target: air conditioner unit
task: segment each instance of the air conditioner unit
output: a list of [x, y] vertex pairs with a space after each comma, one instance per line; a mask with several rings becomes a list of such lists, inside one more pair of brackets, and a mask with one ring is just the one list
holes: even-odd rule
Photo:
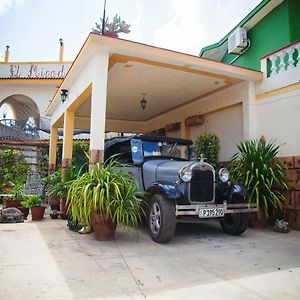
[[238, 54], [242, 52], [245, 48], [247, 45], [247, 32], [246, 28], [240, 27], [239, 27], [229, 36], [228, 41], [228, 53], [233, 53]]

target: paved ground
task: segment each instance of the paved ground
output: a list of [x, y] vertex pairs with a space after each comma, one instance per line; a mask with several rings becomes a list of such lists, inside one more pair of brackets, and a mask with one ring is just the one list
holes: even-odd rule
[[118, 230], [115, 242], [99, 242], [93, 239], [93, 235], [80, 235], [67, 230], [65, 221], [47, 219], [40, 222], [27, 221], [23, 224], [0, 224], [0, 300], [23, 299], [41, 299], [45, 300], [70, 299], [224, 299], [300, 299], [300, 232], [294, 231], [288, 234], [281, 234], [266, 230], [257, 230], [249, 229], [243, 237], [235, 237], [224, 234], [217, 223], [209, 223], [178, 226], [174, 240], [164, 246], [151, 241], [145, 228], [141, 227], [138, 232]]

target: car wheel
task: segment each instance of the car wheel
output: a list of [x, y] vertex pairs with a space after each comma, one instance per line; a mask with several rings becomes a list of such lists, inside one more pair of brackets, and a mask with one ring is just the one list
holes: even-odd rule
[[148, 222], [151, 238], [158, 243], [165, 243], [169, 241], [173, 238], [175, 232], [176, 222], [175, 208], [173, 203], [169, 199], [162, 195], [157, 194], [152, 197], [150, 207]]
[[224, 232], [225, 232], [232, 235], [240, 235], [245, 232], [249, 224], [250, 213], [238, 213], [236, 214], [226, 214], [222, 220], [220, 222], [222, 228]]

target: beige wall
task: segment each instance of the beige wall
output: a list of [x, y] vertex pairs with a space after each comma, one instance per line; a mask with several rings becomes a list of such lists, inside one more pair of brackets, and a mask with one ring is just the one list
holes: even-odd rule
[[293, 156], [300, 155], [300, 132], [299, 134], [300, 126], [300, 89], [277, 95], [264, 98], [256, 101], [257, 123], [257, 132], [258, 136], [264, 135], [267, 140], [271, 139], [276, 140], [277, 144], [284, 144], [280, 149], [279, 156]]
[[200, 135], [204, 133], [214, 133], [219, 137], [220, 141], [220, 151], [219, 160], [224, 161], [229, 160], [232, 155], [237, 151], [236, 145], [243, 139], [243, 115], [242, 104], [237, 105], [204, 115], [204, 124], [200, 126], [190, 128], [190, 138], [194, 141]]

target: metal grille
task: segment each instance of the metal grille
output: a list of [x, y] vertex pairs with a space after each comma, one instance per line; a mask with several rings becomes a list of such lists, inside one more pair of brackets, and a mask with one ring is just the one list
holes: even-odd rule
[[214, 200], [214, 175], [213, 171], [209, 170], [199, 170], [195, 169], [192, 174], [192, 178], [190, 184], [190, 201], [193, 202], [210, 202]]

